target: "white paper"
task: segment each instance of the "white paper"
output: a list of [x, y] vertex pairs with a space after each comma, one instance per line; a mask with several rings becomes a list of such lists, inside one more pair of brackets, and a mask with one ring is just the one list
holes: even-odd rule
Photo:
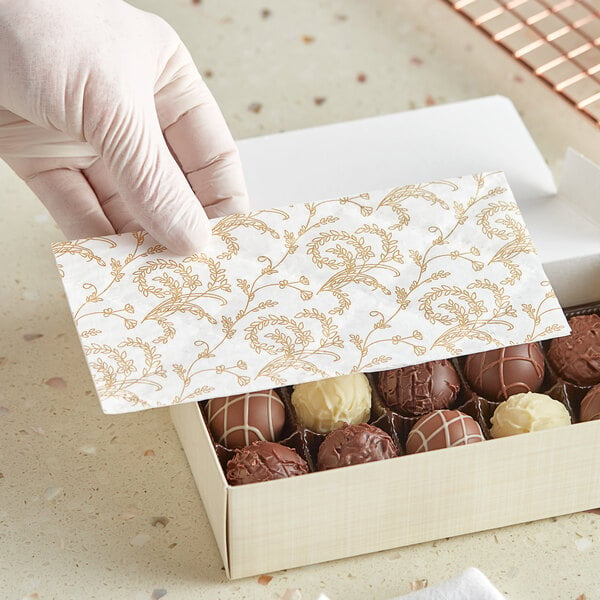
[[217, 219], [213, 223], [213, 240], [205, 253], [184, 258], [176, 257], [145, 234], [128, 234], [53, 244], [53, 248], [90, 370], [105, 413], [125, 412], [302, 382], [358, 371], [378, 371], [461, 354], [568, 334], [568, 325], [544, 273], [503, 174], [493, 173], [409, 186]]

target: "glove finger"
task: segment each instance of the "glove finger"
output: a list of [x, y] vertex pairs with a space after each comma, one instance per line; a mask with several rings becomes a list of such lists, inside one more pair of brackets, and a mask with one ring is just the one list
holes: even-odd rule
[[201, 250], [210, 239], [210, 228], [207, 216], [170, 152], [161, 131], [154, 107], [136, 101], [116, 107], [107, 124], [94, 129], [90, 138], [91, 143], [101, 154], [110, 175], [117, 185], [117, 190], [130, 212], [143, 228], [161, 243], [177, 254], [188, 255]]
[[190, 185], [210, 218], [241, 212], [248, 212], [249, 202], [237, 147], [226, 144], [220, 139], [219, 124], [213, 120], [214, 111], [202, 105], [190, 110], [176, 123], [165, 130], [165, 137], [184, 172]]
[[88, 168], [83, 171], [84, 174], [95, 194], [104, 213], [109, 219], [117, 233], [136, 231], [143, 229], [141, 225], [131, 212], [118, 191], [116, 183], [110, 174], [103, 159], [100, 157]]
[[115, 234], [115, 229], [103, 211], [94, 192], [81, 171], [61, 168], [40, 172], [25, 179], [26, 183], [34, 193], [42, 202], [56, 221], [67, 238], [71, 239]]
[[191, 59], [186, 62], [187, 52], [182, 45], [166, 70], [172, 70], [172, 79], [155, 94], [158, 116], [166, 139], [172, 152], [210, 218], [236, 212], [246, 212], [249, 208], [246, 186], [237, 148], [223, 116], [214, 98], [201, 78]]

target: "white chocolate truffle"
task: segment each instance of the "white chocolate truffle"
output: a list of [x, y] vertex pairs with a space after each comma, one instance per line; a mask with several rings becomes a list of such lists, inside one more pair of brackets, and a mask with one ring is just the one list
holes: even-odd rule
[[341, 428], [344, 424], [359, 424], [369, 420], [371, 407], [371, 389], [367, 378], [362, 372], [318, 381], [299, 384], [295, 386], [291, 398], [298, 419], [302, 425], [313, 431], [320, 433], [327, 433], [333, 430]]
[[493, 438], [497, 438], [524, 433], [554, 428], [571, 424], [571, 420], [567, 409], [562, 403], [544, 394], [528, 392], [511, 396], [497, 407], [491, 420], [492, 426], [490, 432]]

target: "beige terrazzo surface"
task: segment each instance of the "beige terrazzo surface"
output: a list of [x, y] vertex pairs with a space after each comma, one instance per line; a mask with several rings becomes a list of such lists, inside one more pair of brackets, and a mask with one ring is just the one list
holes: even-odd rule
[[[0, 167], [0, 247], [3, 278], [0, 287], [0, 598], [29, 599], [275, 599], [297, 589], [296, 599], [313, 600], [323, 590], [333, 599], [386, 598], [408, 592], [413, 581], [427, 579], [432, 584], [453, 576], [469, 565], [480, 567], [509, 599], [600, 599], [600, 515], [586, 513], [278, 573], [264, 586], [256, 578], [227, 582], [206, 517], [166, 409], [119, 416], [103, 416], [95, 397], [48, 245], [62, 236], [41, 205], [3, 163]], [[134, 4], [165, 16], [185, 40], [218, 100], [237, 139], [497, 93], [511, 97], [544, 155], [557, 175], [567, 145], [600, 162], [600, 136], [594, 126], [450, 10], [442, 0], [268, 2], [221, 0], [183, 1], [137, 0]]]

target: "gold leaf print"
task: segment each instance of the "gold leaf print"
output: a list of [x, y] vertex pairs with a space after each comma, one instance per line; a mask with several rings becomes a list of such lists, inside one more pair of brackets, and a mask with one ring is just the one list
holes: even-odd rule
[[[331, 214], [317, 219], [318, 207], [337, 200], [328, 200], [317, 204], [311, 203], [303, 205], [308, 214], [305, 222], [298, 226], [297, 233], [284, 232], [284, 244], [285, 252], [278, 260], [261, 254], [256, 260], [263, 266], [253, 280], [237, 277], [236, 284], [246, 298], [244, 305], [236, 312], [235, 316], [222, 315], [220, 321], [221, 338], [211, 344], [200, 339], [194, 343], [204, 349], [186, 366], [178, 367], [177, 373], [182, 382], [181, 390], [176, 396], [178, 403], [190, 399], [189, 393], [186, 391], [196, 377], [203, 376], [215, 368], [201, 368], [204, 360], [214, 356], [215, 352], [228, 340], [233, 338], [238, 332], [237, 326], [246, 318], [276, 307], [279, 303], [271, 298], [259, 299], [261, 295], [271, 292], [273, 287], [282, 290], [295, 290], [302, 301], [310, 301], [314, 294], [304, 287], [310, 286], [310, 280], [305, 274], [294, 280], [281, 279], [273, 281], [273, 276], [277, 275], [281, 264], [298, 249], [301, 238], [318, 228], [330, 225], [339, 219]], [[273, 208], [256, 214], [274, 213], [286, 220], [288, 214]], [[351, 198], [347, 198], [345, 202], [361, 206], [357, 199], [368, 199], [368, 194]], [[246, 381], [246, 377], [235, 373], [235, 369], [230, 369], [223, 372], [236, 376], [238, 383]], [[197, 255], [186, 260], [203, 260], [201, 255]], [[285, 342], [284, 337], [279, 340]]]
[[[359, 208], [360, 214], [364, 217], [373, 215], [373, 207], [369, 205], [365, 205], [360, 202], [360, 200], [365, 200], [365, 201], [370, 199], [370, 194], [364, 193], [359, 195], [350, 197], [346, 196], [336, 199], [332, 201], [338, 203], [342, 206], [348, 204], [354, 205]], [[319, 207], [320, 206], [333, 200], [323, 201], [319, 203]]]
[[173, 400], [173, 404], [179, 404], [184, 401], [188, 401], [198, 397], [206, 398], [208, 394], [209, 394], [215, 390], [214, 386], [205, 385], [205, 386], [198, 387], [184, 397], [179, 396], [175, 396]]
[[377, 207], [378, 210], [383, 207], [390, 207], [397, 217], [397, 223], [389, 227], [392, 230], [400, 230], [407, 226], [410, 222], [410, 215], [408, 209], [403, 204], [407, 199], [414, 198], [424, 199], [433, 205], [440, 205], [444, 210], [449, 210], [448, 204], [441, 198], [433, 192], [426, 188], [430, 186], [441, 183], [446, 184], [453, 189], [458, 189], [455, 183], [447, 181], [426, 184], [410, 185], [395, 188], [388, 193], [381, 201]]
[[80, 337], [85, 338], [92, 337], [98, 335], [102, 333], [101, 330], [95, 329], [96, 328], [92, 328], [83, 331], [80, 333]]
[[[239, 360], [236, 364], [231, 365], [221, 364], [201, 369], [191, 373], [180, 364], [173, 364], [172, 368], [182, 382], [184, 391], [191, 383], [192, 378], [199, 375], [206, 378], [208, 374], [225, 375], [235, 378], [239, 387], [242, 388], [252, 382], [249, 376], [240, 374], [239, 371], [244, 371], [248, 368], [244, 361]], [[208, 393], [215, 388], [212, 386], [202, 386], [196, 388], [192, 391], [185, 394], [181, 393], [175, 396], [174, 403], [176, 404], [190, 400], [202, 394]], [[206, 352], [199, 355], [200, 359], [207, 358], [215, 355]]]
[[[485, 176], [476, 175], [472, 178], [476, 186], [473, 194], [469, 196], [466, 202], [453, 202], [455, 221], [446, 231], [437, 225], [431, 225], [426, 230], [434, 236], [429, 245], [422, 251], [412, 248], [408, 252], [410, 259], [418, 269], [417, 277], [407, 287], [395, 287], [396, 308], [387, 315], [373, 310], [370, 315], [375, 317], [371, 330], [364, 337], [359, 359], [353, 368], [358, 371], [365, 369], [365, 359], [379, 344], [392, 342], [394, 344], [408, 342], [417, 356], [425, 355], [426, 347], [422, 344], [412, 343], [409, 337], [397, 336], [393, 338], [378, 336], [380, 331], [389, 327], [410, 305], [410, 296], [428, 286], [430, 287], [429, 295], [421, 299], [419, 308], [432, 325], [437, 323], [451, 329], [455, 323], [466, 319], [466, 309], [451, 298], [439, 308], [448, 312], [442, 312], [433, 308], [433, 301], [444, 295], [459, 294], [458, 288], [450, 286], [431, 286], [436, 282], [451, 276], [451, 271], [444, 269], [430, 270], [434, 261], [466, 261], [474, 272], [479, 271], [485, 266], [479, 258], [480, 252], [476, 245], [467, 250], [452, 250], [441, 252], [442, 247], [451, 245], [455, 234], [468, 220], [471, 209], [479, 203], [504, 192], [504, 188], [496, 187], [486, 190], [485, 185]], [[440, 203], [427, 193], [426, 187], [432, 184], [417, 186], [407, 186], [395, 190], [386, 196], [379, 206], [388, 205], [396, 205], [401, 200], [417, 193], [434, 205], [438, 204], [444, 210], [450, 211], [450, 205], [444, 200]], [[456, 347], [452, 338], [457, 335], [459, 340], [461, 334], [454, 330], [448, 334], [449, 353], [455, 354]], [[483, 302], [475, 300], [471, 309], [474, 313], [483, 309]], [[453, 192], [459, 189], [454, 182], [438, 182], [448, 185]], [[479, 335], [471, 332], [470, 336]], [[438, 343], [443, 345], [443, 338]]]
[[391, 356], [381, 355], [374, 358], [368, 363], [365, 365], [365, 369], [370, 369], [384, 365], [392, 360]]
[[[123, 306], [123, 308], [117, 309], [108, 307], [101, 310], [87, 312], [76, 319], [76, 323], [83, 318], [95, 315], [100, 315], [105, 318], [113, 317], [120, 319], [126, 329], [132, 329], [137, 327], [138, 321], [127, 316], [127, 314], [133, 313], [134, 309], [132, 305], [128, 303]], [[103, 301], [102, 297], [98, 295], [98, 290], [92, 283], [84, 283], [81, 288], [93, 291], [86, 297], [84, 305], [81, 308], [91, 303], [99, 303]], [[89, 337], [93, 335], [99, 335], [103, 331], [92, 328], [81, 333], [81, 337]]]
[[[144, 321], [156, 321], [163, 333], [152, 341], [156, 343], [166, 343], [175, 336], [176, 330], [170, 318], [176, 314], [189, 314], [200, 320], [205, 320], [214, 326], [218, 322], [202, 305], [207, 299], [216, 302], [222, 306], [227, 305], [226, 294], [232, 291], [224, 270], [219, 262], [202, 254], [184, 259], [183, 263], [172, 259], [158, 259], [149, 261], [133, 273], [133, 281], [144, 296], [152, 295], [161, 300], [144, 316]], [[208, 269], [208, 281], [202, 282], [200, 278], [186, 262], [202, 263]], [[153, 275], [151, 284], [147, 279]]]
[[[133, 262], [153, 254], [163, 252], [166, 248], [158, 244], [148, 248], [142, 253], [141, 249], [146, 237], [146, 232], [135, 232], [128, 234], [136, 240], [136, 246], [125, 258], [123, 262], [117, 261], [111, 263], [111, 278], [101, 290], [92, 282], [83, 282], [82, 289], [92, 292], [86, 296], [84, 301], [73, 313], [73, 318], [77, 326], [85, 317], [101, 314], [105, 312], [94, 310], [85, 312], [89, 305], [103, 301], [103, 296], [116, 284], [123, 278], [124, 270]], [[78, 255], [90, 260], [89, 256], [96, 256], [90, 249], [83, 246], [86, 241], [90, 241], [106, 243], [111, 248], [118, 246], [113, 239], [101, 237], [77, 242], [62, 243], [58, 253], [63, 251], [66, 243], [68, 249], [67, 254]], [[81, 245], [81, 250], [73, 251], [69, 244]], [[99, 266], [106, 267], [106, 262], [99, 257], [101, 262], [96, 261]], [[127, 328], [127, 317], [122, 317]], [[118, 316], [119, 310], [114, 310], [113, 314]], [[129, 307], [125, 312], [132, 312]], [[127, 307], [132, 306], [127, 303]], [[131, 325], [131, 319], [128, 324]]]
[[[250, 324], [245, 330], [250, 347], [259, 354], [264, 353], [277, 357], [264, 364], [255, 377], [268, 377], [278, 385], [282, 385], [287, 381], [283, 374], [289, 370], [301, 370], [325, 377], [327, 373], [318, 367], [318, 357], [329, 356], [334, 362], [340, 359], [339, 351], [332, 350], [343, 348], [343, 344], [332, 318], [314, 308], [302, 310], [291, 318], [281, 315], [268, 315], [260, 317]], [[316, 322], [320, 330], [318, 335], [314, 335], [310, 328], [309, 321]]]
[[548, 289], [543, 297], [535, 308], [532, 304], [521, 304], [522, 310], [532, 321], [532, 327], [530, 332], [526, 338], [526, 342], [531, 342], [548, 337], [552, 334], [561, 331], [562, 327], [557, 323], [551, 323], [544, 326], [544, 321], [550, 313], [561, 310], [555, 295], [550, 285], [550, 281], [544, 280], [539, 284], [543, 287], [547, 287]]
[[[321, 287], [317, 293], [329, 292], [337, 299], [338, 306], [330, 310], [329, 314], [342, 314], [351, 306], [350, 295], [343, 289], [350, 285], [362, 285], [374, 290], [379, 290], [387, 295], [391, 295], [391, 291], [381, 283], [373, 272], [377, 270], [388, 270], [398, 277], [401, 273], [394, 265], [403, 264], [403, 257], [390, 233], [376, 224], [359, 226], [354, 233], [334, 230], [318, 234], [307, 246], [307, 253], [318, 268], [329, 268], [335, 272]], [[373, 242], [379, 249], [375, 252]]]
[[[221, 260], [228, 260], [239, 253], [240, 248], [238, 240], [232, 233], [238, 229], [243, 228], [251, 228], [256, 230], [263, 234], [268, 234], [275, 239], [279, 239], [279, 233], [269, 226], [266, 221], [258, 218], [259, 215], [273, 211], [259, 211], [261, 212], [246, 214], [235, 214], [227, 216], [221, 219], [214, 224], [212, 230], [213, 236], [220, 238], [226, 246], [227, 250], [216, 257]], [[283, 216], [285, 219], [289, 219], [289, 215], [282, 211], [275, 211]]]
[[102, 298], [99, 296], [97, 287], [93, 284], [87, 282], [82, 285], [83, 289], [92, 290], [90, 294], [85, 297], [86, 303], [94, 303], [101, 302]]
[[[489, 239], [498, 238], [506, 242], [489, 261], [488, 264], [501, 263], [508, 271], [509, 275], [501, 281], [501, 285], [514, 285], [522, 276], [522, 271], [515, 259], [522, 254], [536, 254], [536, 251], [523, 223], [511, 216], [509, 212], [518, 212], [518, 208], [515, 203], [506, 201], [496, 201], [491, 203], [477, 215], [477, 224], [481, 226], [483, 232]], [[495, 217], [495, 221], [491, 221]]]
[[[106, 266], [104, 259], [97, 255], [90, 249], [83, 245], [82, 240], [75, 240], [77, 241], [57, 242], [52, 244], [52, 248], [55, 256], [57, 258], [64, 255], [79, 255], [87, 261], [89, 262], [94, 261], [100, 266]], [[108, 238], [97, 238], [103, 240], [112, 247], [116, 247], [116, 243]]]
[[[452, 355], [462, 354], [462, 348], [457, 344], [461, 340], [471, 340], [476, 339], [488, 344], [502, 345], [502, 342], [489, 333], [490, 325], [502, 326], [508, 331], [515, 328], [510, 319], [518, 316], [503, 288], [487, 279], [474, 281], [465, 288], [446, 285], [435, 287], [420, 299], [420, 308], [431, 323], [440, 322], [448, 328], [435, 340], [431, 347], [442, 346]], [[493, 300], [493, 306], [486, 302], [487, 296], [480, 296], [480, 291], [491, 293]], [[441, 299], [445, 300], [437, 305], [443, 312], [436, 310], [436, 304]]]
[[395, 335], [390, 338], [390, 341], [395, 345], [403, 344], [407, 345], [412, 348], [413, 352], [418, 356], [422, 356], [426, 351], [425, 346], [419, 345], [412, 340], [417, 340], [419, 341], [423, 339], [423, 335], [419, 330], [415, 330], [411, 336], [407, 336]]
[[122, 262], [114, 258], [111, 258], [110, 262], [111, 266], [111, 274], [116, 282], [120, 281], [124, 275]]
[[128, 337], [116, 346], [93, 343], [84, 348], [85, 355], [97, 357], [89, 361], [90, 367], [97, 381], [102, 383], [97, 387], [100, 398], [120, 399], [135, 405], [150, 406], [131, 389], [143, 386], [148, 386], [158, 391], [162, 390], [162, 385], [156, 381], [156, 377], [166, 379], [166, 373], [162, 365], [161, 358], [155, 347], [145, 342], [139, 337], [134, 338]]
[[367, 350], [365, 342], [362, 337], [356, 334], [351, 334], [349, 337], [350, 342], [357, 348], [360, 353], [361, 358], [367, 355]]

